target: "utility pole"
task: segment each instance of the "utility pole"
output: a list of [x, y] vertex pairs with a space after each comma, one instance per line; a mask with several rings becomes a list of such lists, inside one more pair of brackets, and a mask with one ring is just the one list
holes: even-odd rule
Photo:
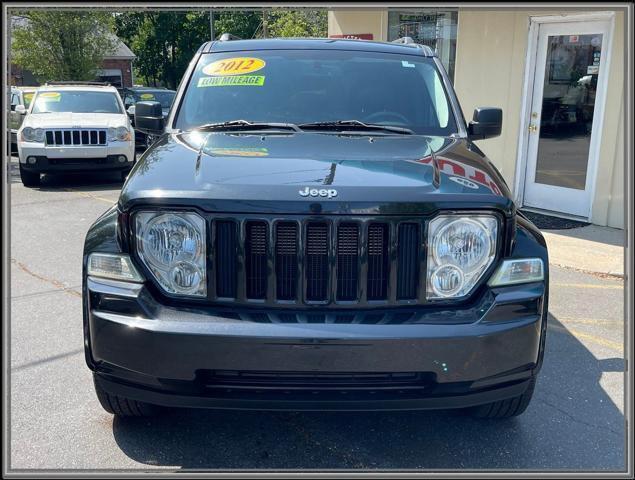
[[213, 10], [214, 9], [210, 8], [210, 33], [211, 41], [214, 41], [215, 37], [214, 26], [214, 15]]
[[263, 21], [262, 19], [263, 25], [263, 38], [267, 38], [268, 36], [267, 14], [267, 12], [264, 8], [263, 10]]

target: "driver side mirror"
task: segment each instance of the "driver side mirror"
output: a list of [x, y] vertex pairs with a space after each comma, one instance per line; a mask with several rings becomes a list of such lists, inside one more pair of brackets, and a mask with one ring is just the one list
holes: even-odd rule
[[132, 108], [134, 108], [134, 123], [137, 130], [150, 135], [161, 135], [164, 130], [164, 120], [161, 103], [154, 101], [142, 101], [136, 103]]
[[15, 112], [21, 115], [25, 115], [27, 113], [26, 109], [24, 105], [19, 104], [15, 106]]
[[468, 134], [471, 140], [478, 140], [496, 137], [500, 135], [502, 128], [502, 109], [493, 107], [477, 107], [474, 111], [472, 120], [468, 126]]
[[130, 105], [127, 109], [127, 113], [132, 117], [134, 117], [135, 113], [135, 105]]

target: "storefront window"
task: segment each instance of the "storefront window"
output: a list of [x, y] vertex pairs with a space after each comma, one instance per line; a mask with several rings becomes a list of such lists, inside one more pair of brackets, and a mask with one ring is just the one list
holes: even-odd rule
[[453, 82], [456, 47], [456, 38], [458, 11], [436, 11], [426, 10], [424, 11], [389, 11], [388, 24], [388, 40], [392, 41], [402, 37], [411, 37], [415, 42], [429, 46], [435, 51], [448, 73], [449, 77]]

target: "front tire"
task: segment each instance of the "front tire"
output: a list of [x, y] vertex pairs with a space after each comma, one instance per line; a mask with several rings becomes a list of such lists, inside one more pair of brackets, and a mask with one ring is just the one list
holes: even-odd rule
[[155, 416], [161, 413], [162, 408], [156, 405], [138, 401], [115, 395], [109, 394], [99, 386], [95, 376], [93, 376], [95, 390], [98, 399], [101, 405], [107, 412], [120, 417], [150, 417]]
[[36, 172], [30, 172], [23, 168], [20, 162], [19, 167], [22, 184], [26, 187], [36, 187], [40, 186], [40, 174]]
[[472, 416], [477, 418], [492, 419], [502, 419], [514, 417], [522, 414], [528, 406], [532, 398], [537, 377], [533, 377], [530, 382], [525, 392], [519, 396], [486, 404], [473, 407], [470, 412]]

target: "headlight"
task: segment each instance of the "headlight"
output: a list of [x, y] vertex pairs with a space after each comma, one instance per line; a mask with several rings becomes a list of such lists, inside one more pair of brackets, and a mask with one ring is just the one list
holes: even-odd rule
[[116, 128], [112, 127], [108, 128], [108, 139], [111, 141], [129, 141], [131, 138], [131, 134], [128, 128], [124, 126], [116, 127]]
[[22, 131], [22, 140], [29, 142], [40, 142], [40, 143], [44, 142], [45, 136], [45, 131], [39, 127], [34, 129], [30, 127], [25, 127]]
[[494, 260], [496, 249], [496, 241], [498, 233], [498, 222], [494, 216], [490, 215], [458, 216], [454, 215], [442, 215], [435, 218], [430, 222], [428, 232], [429, 243], [427, 269], [427, 298], [431, 299], [463, 297], [468, 294]]
[[206, 233], [204, 220], [198, 214], [175, 212], [170, 213], [140, 212], [135, 215], [136, 244], [139, 256], [165, 291], [176, 294], [200, 296], [206, 296]]

